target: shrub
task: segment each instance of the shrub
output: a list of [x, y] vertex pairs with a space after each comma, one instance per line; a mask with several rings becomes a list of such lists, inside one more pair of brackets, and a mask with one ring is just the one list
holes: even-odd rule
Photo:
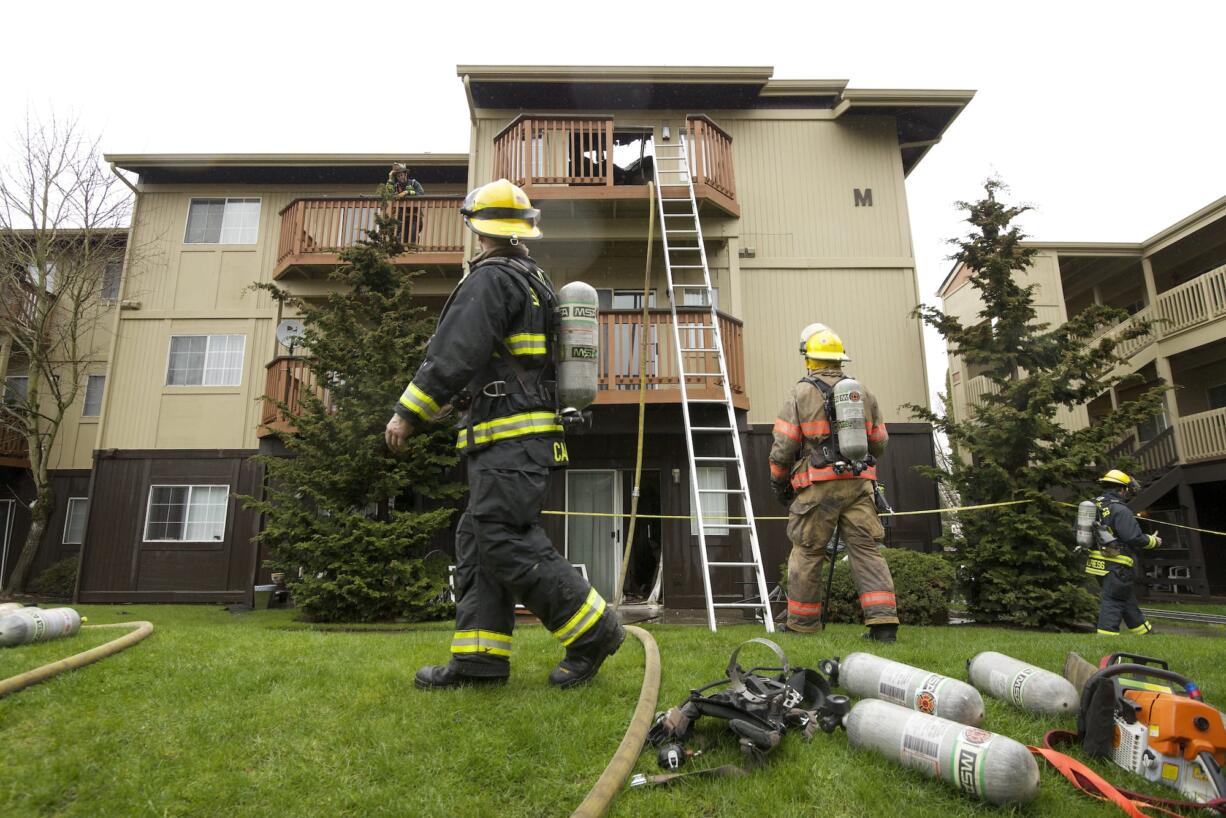
[[[883, 548], [882, 553], [890, 569], [894, 581], [900, 621], [905, 624], [943, 625], [948, 623], [949, 603], [955, 584], [955, 571], [941, 555], [924, 553], [907, 549]], [[840, 557], [836, 564], [827, 621], [843, 623], [857, 623], [861, 621], [861, 611], [856, 590], [852, 580], [849, 561]], [[781, 570], [781, 584], [786, 592], [786, 563]], [[826, 578], [828, 566], [823, 569], [823, 591]]]
[[77, 554], [54, 563], [40, 573], [28, 584], [27, 591], [31, 594], [42, 597], [65, 599], [70, 599], [74, 593], [79, 560]]

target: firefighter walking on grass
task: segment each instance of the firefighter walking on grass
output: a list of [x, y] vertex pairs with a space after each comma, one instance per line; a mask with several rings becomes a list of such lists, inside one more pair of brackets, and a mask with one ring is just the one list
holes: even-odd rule
[[1143, 532], [1127, 502], [1136, 492], [1136, 481], [1121, 470], [1111, 469], [1099, 481], [1107, 490], [1093, 500], [1095, 515], [1092, 525], [1093, 545], [1088, 554], [1085, 572], [1100, 579], [1100, 607], [1097, 629], [1098, 635], [1119, 636], [1122, 623], [1132, 635], [1150, 634], [1152, 627], [1140, 609], [1134, 587], [1136, 554], [1140, 551], [1158, 548], [1163, 543], [1159, 537]]
[[[796, 384], [781, 408], [774, 426], [774, 442], [769, 458], [772, 485], [779, 500], [789, 507], [788, 537], [792, 545], [788, 563], [788, 630], [805, 633], [818, 630], [822, 608], [822, 578], [827, 546], [836, 530], [848, 548], [852, 573], [871, 640], [895, 642], [898, 624], [894, 588], [890, 571], [876, 544], [885, 534], [874, 503], [875, 463], [887, 447], [888, 435], [874, 396], [843, 374], [842, 363], [850, 360], [839, 337], [823, 325], [812, 324], [802, 332], [800, 348], [808, 374]], [[859, 444], [863, 452], [840, 451], [840, 437], [846, 449], [850, 439], [839, 432], [855, 416], [854, 424], [864, 424]], [[838, 405], [850, 406], [840, 418]]]
[[468, 404], [456, 443], [467, 462], [470, 501], [457, 527], [455, 583], [457, 613], [449, 663], [421, 668], [414, 679], [420, 688], [449, 688], [467, 684], [504, 682], [509, 676], [516, 601], [521, 601], [566, 648], [565, 657], [549, 675], [550, 683], [565, 689], [592, 679], [605, 659], [619, 648], [626, 635], [616, 614], [582, 576], [554, 548], [539, 524], [540, 509], [548, 493], [551, 470], [566, 466], [567, 456], [556, 398], [556, 296], [549, 281], [519, 240], [539, 238], [538, 215], [523, 191], [503, 178], [470, 192], [461, 210], [466, 224], [478, 237], [482, 251], [471, 260], [469, 272], [448, 298], [423, 363], [400, 398], [385, 432], [389, 447], [398, 449], [414, 426], [432, 422], [445, 404]]

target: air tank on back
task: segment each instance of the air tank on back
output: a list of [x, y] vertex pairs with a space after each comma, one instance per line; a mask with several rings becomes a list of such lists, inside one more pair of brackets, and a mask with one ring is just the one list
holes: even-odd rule
[[26, 607], [19, 610], [0, 614], [0, 647], [19, 645], [73, 635], [79, 631], [81, 624], [81, 616], [72, 608], [61, 608], [43, 609], [32, 607]]
[[957, 787], [969, 796], [997, 805], [1029, 803], [1036, 796], [1039, 784], [1039, 771], [1035, 759], [1024, 745], [1006, 736], [927, 714], [915, 712], [889, 702], [865, 698], [856, 704], [844, 720], [850, 744], [854, 747], [870, 749], [900, 764]]
[[976, 655], [967, 662], [968, 676], [975, 687], [993, 697], [1013, 704], [1027, 711], [1044, 715], [1065, 716], [1076, 715], [1079, 710], [1079, 695], [1073, 684], [1061, 676], [1000, 653], [988, 651]]
[[1094, 545], [1094, 537], [1093, 526], [1097, 516], [1097, 510], [1093, 501], [1083, 500], [1078, 506], [1076, 521], [1076, 540], [1078, 547], [1089, 548]]
[[575, 281], [565, 285], [558, 291], [559, 307], [559, 352], [557, 375], [559, 402], [563, 410], [583, 410], [595, 400], [598, 383], [599, 350], [598, 335], [598, 300], [596, 290], [585, 282]]
[[836, 683], [856, 697], [884, 700], [913, 710], [936, 715], [972, 726], [980, 726], [984, 717], [984, 705], [980, 693], [965, 682], [870, 654], [857, 651], [834, 663], [827, 659], [821, 663], [821, 668]]
[[866, 416], [862, 386], [853, 378], [845, 378], [834, 384], [832, 397], [836, 419], [834, 431], [839, 451], [846, 460], [853, 463], [864, 461], [868, 454], [868, 444], [866, 428]]

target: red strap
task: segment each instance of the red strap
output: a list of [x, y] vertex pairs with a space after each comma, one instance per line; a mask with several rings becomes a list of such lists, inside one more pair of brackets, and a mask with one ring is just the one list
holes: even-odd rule
[[1078, 741], [1076, 734], [1063, 730], [1051, 730], [1044, 737], [1045, 747], [1039, 748], [1027, 745], [1030, 751], [1046, 760], [1071, 782], [1076, 788], [1096, 798], [1114, 803], [1132, 818], [1154, 818], [1140, 809], [1153, 809], [1175, 818], [1185, 817], [1164, 807], [1171, 807], [1213, 810], [1226, 815], [1226, 799], [1218, 799], [1205, 803], [1168, 799], [1146, 795], [1115, 787], [1079, 761], [1054, 749], [1055, 744]]

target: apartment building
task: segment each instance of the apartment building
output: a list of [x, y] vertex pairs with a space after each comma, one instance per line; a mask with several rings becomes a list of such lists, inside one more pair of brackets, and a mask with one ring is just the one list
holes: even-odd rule
[[[928, 402], [921, 329], [910, 313], [919, 300], [904, 180], [971, 99], [973, 91], [855, 90], [842, 80], [779, 80], [770, 68], [458, 67], [472, 122], [469, 153], [404, 155], [110, 155], [107, 160], [140, 180], [131, 242], [147, 249], [127, 266], [110, 357], [111, 373], [96, 439], [90, 514], [80, 578], [80, 600], [245, 600], [262, 557], [251, 541], [260, 520], [237, 505], [232, 494], [259, 492], [262, 476], [251, 455], [278, 451], [278, 436], [293, 433], [261, 395], [292, 401], [313, 385], [300, 357], [276, 342], [277, 306], [249, 283], [272, 280], [307, 298], [325, 295], [338, 250], [360, 238], [378, 204], [371, 194], [394, 160], [407, 162], [427, 193], [400, 203], [400, 221], [416, 245], [400, 262], [424, 272], [416, 284], [424, 303], [437, 308], [460, 279], [473, 244], [458, 213], [465, 190], [503, 176], [522, 186], [542, 212], [543, 238], [530, 248], [557, 286], [580, 279], [598, 288], [601, 304], [600, 390], [590, 430], [567, 440], [573, 466], [555, 482], [549, 508], [613, 513], [628, 508], [635, 455], [639, 338], [649, 338], [647, 438], [640, 512], [689, 515], [696, 485], [711, 489], [730, 484], [723, 467], [688, 473], [665, 277], [658, 241], [650, 272], [647, 327], [641, 316], [648, 239], [649, 187], [656, 146], [686, 143], [756, 512], [782, 515], [769, 492], [766, 459], [776, 407], [804, 370], [796, 345], [801, 327], [820, 320], [840, 331], [854, 360], [847, 369], [876, 393], [890, 426], [891, 448], [879, 470], [897, 508], [932, 508], [937, 491], [912, 468], [933, 461], [931, 428], [910, 418], [902, 404]], [[683, 608], [702, 604], [702, 575], [688, 521], [650, 520], [640, 523], [639, 553], [661, 554], [664, 603]], [[621, 523], [602, 517], [546, 518], [555, 545], [609, 597], [623, 548]], [[901, 518], [891, 531], [892, 544], [927, 550], [940, 527], [935, 517]], [[781, 520], [759, 523], [768, 578], [776, 578], [788, 548]], [[680, 282], [672, 294], [682, 314], [709, 321], [705, 292]], [[710, 377], [687, 379], [691, 395], [722, 394], [722, 385]], [[739, 555], [732, 532], [713, 538], [712, 555]], [[703, 495], [708, 514], [737, 513], [714, 495]], [[723, 598], [744, 593], [731, 576], [715, 588]]]
[[[1136, 473], [1145, 487], [1131, 505], [1156, 520], [1219, 531], [1226, 529], [1226, 196], [1139, 243], [1026, 242], [1039, 252], [1023, 280], [1036, 286], [1035, 297], [1039, 320], [1057, 325], [1094, 303], [1126, 309], [1130, 317], [1102, 333], [1117, 335], [1139, 320], [1153, 322], [1153, 331], [1122, 344], [1123, 370], [1136, 377], [1063, 415], [1062, 420], [1069, 428], [1083, 428], [1118, 404], [1159, 383], [1170, 384], [1163, 413], [1133, 430], [1104, 459], [1131, 455], [1140, 465]], [[1158, 524], [1165, 548], [1146, 559], [1146, 584], [1154, 593], [1226, 593], [1226, 538]], [[966, 417], [992, 385], [970, 364], [950, 355], [949, 389], [954, 416]], [[973, 324], [982, 305], [975, 290], [968, 285], [969, 272], [956, 265], [938, 291], [947, 312]]]

